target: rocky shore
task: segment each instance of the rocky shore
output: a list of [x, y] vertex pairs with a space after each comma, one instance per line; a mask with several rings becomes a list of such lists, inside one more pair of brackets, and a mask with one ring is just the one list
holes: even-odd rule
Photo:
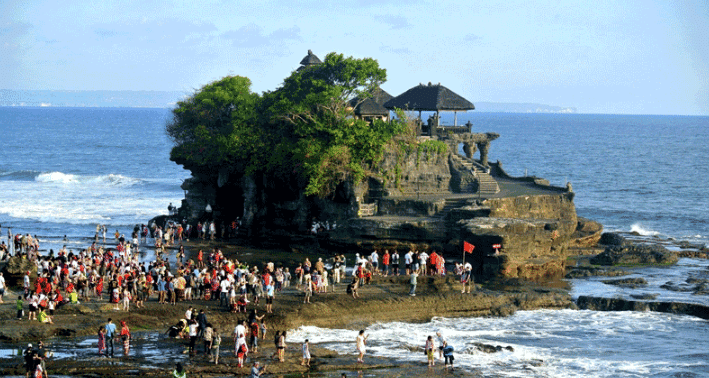
[[[146, 303], [146, 308], [127, 312], [113, 310], [113, 306], [104, 301], [65, 305], [55, 316], [53, 325], [14, 320], [14, 305], [7, 303], [0, 306], [0, 318], [5, 319], [0, 326], [0, 348], [21, 349], [29, 342], [44, 340], [52, 351], [73, 355], [71, 358], [51, 358], [46, 365], [51, 375], [108, 376], [124, 375], [163, 376], [175, 365], [172, 359], [160, 356], [181, 355], [187, 342], [168, 338], [162, 334], [182, 317], [189, 306], [206, 310], [209, 321], [221, 332], [223, 337], [221, 365], [209, 364], [204, 356], [189, 358], [186, 366], [190, 372], [204, 377], [247, 374], [247, 368], [236, 368], [231, 333], [238, 320], [245, 320], [245, 314], [233, 314], [218, 308], [218, 302], [201, 300], [179, 303], [175, 306], [161, 305], [153, 300]], [[518, 310], [575, 308], [575, 304], [564, 290], [537, 285], [522, 285], [515, 281], [478, 286], [474, 293], [460, 294], [460, 285], [455, 277], [449, 275], [444, 277], [420, 277], [416, 298], [408, 296], [408, 279], [404, 277], [376, 277], [372, 283], [360, 289], [361, 298], [355, 299], [345, 293], [345, 285], [338, 285], [335, 292], [315, 295], [311, 304], [302, 304], [302, 294], [292, 287], [277, 295], [273, 314], [266, 317], [271, 336], [277, 330], [291, 330], [305, 325], [326, 328], [350, 328], [355, 336], [357, 330], [377, 322], [403, 321], [408, 322], [425, 322], [435, 316], [448, 317], [481, 316], [507, 316]], [[355, 371], [365, 369], [379, 369], [395, 376], [395, 371], [403, 365], [414, 370], [421, 369], [419, 376], [428, 376], [425, 367], [394, 360], [379, 358], [368, 359], [366, 365], [356, 364], [354, 356], [342, 355], [313, 346], [313, 365], [308, 369], [300, 365], [299, 345], [289, 347], [289, 359], [285, 363], [271, 362], [272, 344], [267, 336], [259, 353], [250, 357], [269, 365], [269, 372], [277, 374], [330, 371]], [[130, 356], [111, 359], [96, 357], [96, 330], [110, 318], [127, 321], [136, 335]], [[24, 375], [21, 357], [0, 360], [0, 375]], [[80, 340], [91, 347], [75, 351], [63, 349], [76, 347], [67, 340]], [[143, 348], [156, 349], [155, 353], [146, 353]]]
[[[232, 314], [218, 307], [218, 302], [198, 300], [179, 303], [175, 306], [159, 305], [153, 296], [143, 309], [133, 309], [129, 312], [113, 310], [114, 306], [105, 301], [91, 301], [75, 305], [68, 304], [56, 312], [53, 325], [14, 320], [15, 311], [12, 292], [5, 295], [6, 303], [0, 306], [0, 356], [4, 350], [4, 358], [0, 358], [0, 375], [24, 375], [20, 355], [25, 344], [43, 340], [56, 355], [46, 363], [50, 374], [74, 376], [163, 376], [173, 368], [175, 360], [181, 360], [190, 373], [206, 377], [248, 374], [247, 368], [237, 368], [232, 348], [231, 332], [238, 321], [245, 319], [245, 314]], [[277, 330], [293, 330], [303, 326], [352, 329], [355, 336], [357, 330], [379, 322], [425, 322], [437, 317], [508, 316], [519, 310], [552, 309], [587, 309], [605, 311], [656, 311], [691, 315], [707, 319], [709, 309], [705, 305], [661, 301], [647, 296], [628, 299], [581, 296], [575, 301], [569, 293], [568, 284], [562, 281], [531, 282], [518, 279], [501, 278], [478, 284], [472, 294], [462, 294], [458, 277], [451, 274], [441, 277], [420, 277], [416, 297], [408, 296], [408, 276], [375, 276], [371, 284], [360, 288], [360, 299], [353, 298], [345, 292], [346, 286], [340, 283], [329, 293], [316, 294], [310, 304], [302, 303], [302, 293], [292, 286], [277, 294], [273, 313], [266, 316], [270, 336]], [[631, 274], [637, 260], [623, 266], [613, 265], [604, 266], [592, 263], [610, 253], [626, 263], [619, 249], [628, 250], [627, 256], [643, 260], [638, 251], [646, 251], [648, 256], [662, 257], [657, 261], [649, 261], [649, 265], [662, 265], [679, 257], [701, 257], [707, 250], [701, 246], [682, 246], [680, 242], [666, 241], [673, 250], [662, 247], [643, 248], [631, 247], [635, 242], [605, 235], [605, 241], [609, 243], [604, 253], [600, 246], [579, 247], [572, 250], [579, 255], [568, 262], [567, 278], [603, 276], [607, 284], [622, 287], [643, 287], [643, 279], [619, 277]], [[273, 348], [268, 336], [259, 353], [250, 355], [250, 361], [258, 360], [269, 365], [269, 372], [275, 374], [331, 372], [338, 374], [376, 368], [378, 376], [399, 376], [405, 370], [408, 376], [438, 376], [439, 372], [432, 373], [420, 364], [378, 357], [368, 359], [366, 364], [356, 364], [354, 355], [341, 355], [316, 345], [312, 346], [313, 362], [309, 369], [300, 365], [299, 345], [290, 345], [287, 362], [279, 363], [269, 359]], [[189, 357], [183, 354], [187, 341], [167, 338], [163, 333], [183, 316], [188, 306], [206, 310], [209, 320], [223, 335], [221, 364], [214, 366], [203, 356]], [[129, 357], [101, 358], [96, 355], [96, 331], [110, 316], [115, 321], [126, 320], [135, 336]], [[317, 256], [297, 252], [277, 250], [266, 251], [232, 245], [223, 245], [227, 254], [250, 264], [260, 264], [267, 260], [280, 261], [286, 266]], [[213, 246], [209, 241], [188, 242], [188, 251]], [[496, 352], [494, 345], [481, 351]], [[263, 303], [258, 306], [260, 312], [265, 308]], [[8, 354], [16, 354], [16, 358], [8, 358]], [[474, 371], [464, 376], [476, 376]], [[452, 376], [463, 376], [458, 372]]]

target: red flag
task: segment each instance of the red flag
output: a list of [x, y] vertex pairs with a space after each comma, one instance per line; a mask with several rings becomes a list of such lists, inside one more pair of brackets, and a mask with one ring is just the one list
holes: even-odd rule
[[464, 241], [464, 251], [468, 253], [473, 253], [475, 246], [471, 244], [466, 241]]

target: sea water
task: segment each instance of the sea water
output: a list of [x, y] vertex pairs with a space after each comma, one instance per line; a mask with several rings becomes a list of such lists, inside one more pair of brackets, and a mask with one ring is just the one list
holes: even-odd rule
[[[109, 231], [129, 234], [135, 224], [146, 223], [153, 215], [166, 214], [169, 202], [178, 205], [184, 194], [180, 186], [190, 173], [168, 160], [171, 142], [163, 130], [170, 113], [167, 109], [66, 108], [0, 108], [0, 223], [4, 227], [0, 240], [5, 240], [8, 226], [16, 233], [30, 233], [39, 237], [42, 250], [68, 244], [68, 248], [82, 249], [94, 235], [96, 224], [107, 224]], [[573, 184], [578, 215], [599, 221], [608, 229], [707, 243], [709, 231], [706, 213], [709, 209], [709, 164], [709, 117], [521, 114], [472, 113], [458, 116], [459, 124], [471, 120], [474, 132], [498, 132], [501, 136], [490, 147], [490, 160], [500, 160], [512, 176], [533, 175], [549, 179], [553, 185]], [[456, 349], [457, 364], [483, 372], [485, 376], [586, 377], [709, 376], [707, 345], [709, 339], [708, 322], [691, 317], [655, 313], [527, 310], [506, 318], [476, 318], [438, 319], [420, 324], [382, 322], [369, 327], [370, 353], [410, 360], [421, 360], [424, 354], [411, 351], [423, 345], [424, 338], [439, 329]], [[296, 330], [291, 341], [307, 338], [342, 352], [354, 354], [352, 341], [355, 335], [352, 330], [322, 330], [305, 327]], [[679, 267], [654, 272], [657, 282], [679, 270], [705, 271], [705, 263], [682, 260]], [[593, 281], [572, 282], [574, 295], [605, 292], [610, 289]], [[471, 347], [473, 342], [513, 347], [514, 351], [484, 354]]]

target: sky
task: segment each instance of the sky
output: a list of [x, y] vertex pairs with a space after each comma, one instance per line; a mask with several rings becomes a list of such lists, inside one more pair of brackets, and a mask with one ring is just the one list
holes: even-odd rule
[[492, 1], [360, 0], [338, 1], [257, 0], [199, 1], [108, 0], [80, 1], [0, 0], [0, 89], [23, 90], [130, 90], [179, 91], [190, 94], [206, 84], [231, 74], [251, 78], [253, 92], [276, 90], [310, 49], [322, 59], [331, 51], [358, 58], [372, 57], [386, 70], [388, 80], [381, 88], [395, 96], [420, 83], [440, 83], [472, 102], [533, 103], [576, 108], [579, 113], [709, 115], [709, 1], [617, 0], [574, 1]]

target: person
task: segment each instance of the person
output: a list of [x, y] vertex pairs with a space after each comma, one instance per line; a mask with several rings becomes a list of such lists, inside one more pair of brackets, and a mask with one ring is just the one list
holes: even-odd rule
[[442, 359], [443, 357], [443, 353], [444, 345], [446, 344], [446, 340], [443, 337], [441, 333], [442, 332], [436, 332], [436, 336], [438, 340], [439, 344], [439, 359]]
[[217, 328], [213, 328], [213, 334], [211, 348], [211, 353], [210, 362], [213, 360], [215, 364], [218, 364], [220, 348], [221, 340], [221, 336]]
[[106, 348], [106, 330], [104, 326], [100, 326], [98, 330], [98, 352], [99, 356], [105, 356]]
[[428, 366], [431, 367], [435, 365], [434, 354], [434, 344], [432, 336], [428, 335], [425, 345], [425, 351], [427, 358], [428, 362]]
[[461, 293], [466, 293], [466, 287], [467, 289], [467, 293], [470, 293], [471, 289], [471, 285], [474, 285], [472, 273], [472, 267], [470, 263], [466, 262], [464, 265], [464, 267], [461, 279], [463, 286]]
[[176, 378], [185, 378], [187, 377], [186, 372], [183, 368], [181, 364], [182, 363], [177, 362], [176, 367], [172, 374], [173, 377]]
[[190, 340], [189, 345], [189, 354], [194, 356], [195, 352], [195, 344], [198, 337], [198, 330], [197, 332], [198, 327], [197, 322], [194, 320], [189, 320], [189, 336]]
[[286, 331], [283, 331], [278, 339], [278, 360], [282, 362], [286, 362]]
[[122, 326], [120, 334], [123, 342], [123, 346], [124, 354], [126, 357], [129, 353], [131, 336], [129, 328], [127, 325], [125, 321], [121, 321], [121, 326]]
[[23, 302], [21, 294], [16, 301], [17, 316], [17, 320], [22, 320], [24, 314], [23, 307]]
[[0, 304], [4, 303], [3, 301], [3, 297], [5, 293], [5, 286], [6, 286], [5, 282], [6, 282], [2, 272], [0, 272]]
[[46, 310], [44, 308], [40, 308], [38, 316], [38, 321], [41, 323], [53, 324], [52, 318], [50, 316], [46, 314]]
[[206, 328], [204, 332], [203, 331], [204, 352], [205, 356], [210, 354], [213, 340], [213, 329], [211, 323], [208, 323]]
[[448, 345], [446, 341], [444, 341], [443, 344], [443, 355], [445, 360], [444, 361], [444, 366], [447, 370], [449, 364], [450, 364], [450, 368], [453, 369], [453, 362], [454, 358], [453, 353], [454, 349], [452, 346]]
[[311, 357], [309, 349], [309, 341], [307, 338], [302, 345], [303, 359], [301, 363], [302, 366], [306, 366], [310, 367], [310, 361]]
[[273, 313], [272, 308], [273, 301], [275, 293], [275, 288], [273, 283], [267, 286], [266, 310], [267, 313]]
[[276, 331], [275, 335], [274, 336], [274, 343], [275, 351], [271, 356], [272, 359], [278, 355], [278, 345], [280, 338], [280, 331]]
[[258, 342], [259, 330], [260, 328], [258, 323], [255, 317], [250, 325], [250, 327], [249, 334], [250, 332], [249, 345], [250, 349], [255, 353], [259, 352], [258, 351]]
[[108, 354], [108, 349], [110, 346], [110, 356], [113, 357], [114, 355], [114, 345], [113, 340], [116, 330], [116, 325], [113, 323], [111, 318], [108, 318], [107, 323], [105, 326], [105, 331], [106, 329], [105, 335], [106, 339], [107, 347], [106, 349]]
[[36, 369], [37, 363], [36, 353], [33, 348], [32, 344], [28, 344], [28, 345], [24, 352], [23, 351], [23, 356], [25, 364], [26, 372], [26, 378], [30, 378], [30, 375], [34, 373]]
[[415, 291], [416, 291], [417, 281], [418, 274], [416, 270], [411, 270], [410, 273], [410, 290], [409, 295], [412, 296], [416, 296]]
[[257, 360], [256, 363], [255, 361], [251, 370], [251, 374], [249, 378], [259, 378], [263, 374], [266, 367], [265, 365], [262, 367], [258, 366], [261, 364]]
[[358, 292], [359, 284], [359, 279], [355, 277], [352, 282], [348, 285], [347, 290], [347, 294], [352, 294], [353, 298], [359, 298]]
[[44, 374], [44, 378], [48, 378], [48, 374], [46, 368], [46, 360], [49, 356], [42, 340], [38, 341], [38, 348], [36, 352], [37, 357], [37, 363], [39, 364], [38, 369], [35, 370], [35, 376], [38, 378], [42, 378]]
[[364, 335], [364, 330], [360, 330], [358, 335], [356, 339], [356, 350], [359, 354], [357, 362], [363, 363], [363, 359], [364, 355], [366, 352], [366, 341], [368, 337], [368, 336]]

